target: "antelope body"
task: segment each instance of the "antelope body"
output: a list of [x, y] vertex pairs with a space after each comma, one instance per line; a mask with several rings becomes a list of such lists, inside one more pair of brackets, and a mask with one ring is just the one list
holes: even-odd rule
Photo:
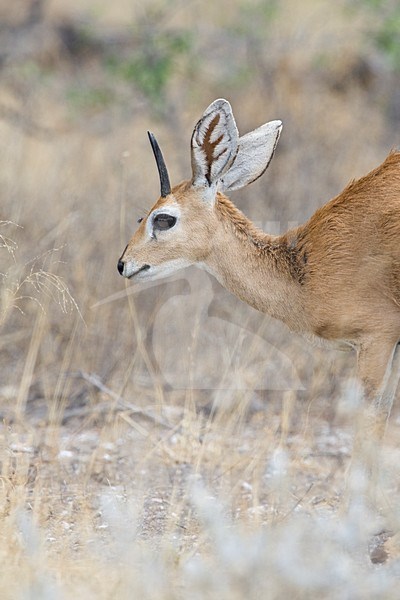
[[349, 184], [344, 191], [321, 208], [305, 224], [279, 236], [268, 235], [255, 227], [223, 193], [243, 187], [261, 176], [269, 164], [278, 141], [282, 125], [280, 121], [273, 121], [240, 138], [227, 100], [217, 100], [209, 106], [194, 129], [191, 143], [192, 179], [171, 188], [163, 157], [154, 136], [149, 134], [160, 173], [161, 196], [142, 222], [126, 248], [118, 264], [118, 271], [126, 277], [140, 281], [163, 277], [180, 268], [194, 263], [205, 267], [230, 291], [255, 308], [283, 321], [294, 331], [355, 348], [358, 356], [358, 377], [367, 404], [361, 437], [374, 439], [382, 437], [397, 386], [400, 369], [400, 353], [397, 345], [400, 339], [400, 152], [392, 152], [381, 165], [364, 177]]

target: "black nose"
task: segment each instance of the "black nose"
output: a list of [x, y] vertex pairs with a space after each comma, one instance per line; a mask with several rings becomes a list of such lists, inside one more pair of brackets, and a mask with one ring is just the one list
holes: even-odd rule
[[119, 259], [117, 267], [120, 274], [121, 276], [123, 273], [124, 267], [124, 263], [121, 259], [120, 261]]

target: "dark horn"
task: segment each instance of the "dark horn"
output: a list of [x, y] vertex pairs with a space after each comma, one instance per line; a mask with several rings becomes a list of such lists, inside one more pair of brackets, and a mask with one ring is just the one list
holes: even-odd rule
[[160, 148], [154, 134], [148, 131], [148, 136], [152, 147], [156, 162], [159, 173], [161, 189], [161, 197], [165, 197], [171, 193], [171, 188], [167, 168]]

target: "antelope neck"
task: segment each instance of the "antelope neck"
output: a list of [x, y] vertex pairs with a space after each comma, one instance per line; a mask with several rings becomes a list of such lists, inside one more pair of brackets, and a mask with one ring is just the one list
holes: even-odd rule
[[271, 236], [261, 231], [237, 209], [229, 199], [219, 194], [217, 200], [216, 209], [220, 224], [214, 235], [211, 251], [205, 264], [225, 288], [256, 309], [284, 322], [292, 329], [300, 331], [307, 328], [301, 323], [302, 305], [302, 290], [303, 274], [295, 242], [290, 240], [287, 234], [283, 236]]

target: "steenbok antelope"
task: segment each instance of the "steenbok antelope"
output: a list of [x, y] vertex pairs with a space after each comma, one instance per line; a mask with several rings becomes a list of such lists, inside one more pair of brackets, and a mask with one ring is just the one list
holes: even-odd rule
[[224, 193], [246, 186], [261, 176], [269, 165], [283, 127], [280, 121], [272, 121], [239, 138], [230, 103], [220, 98], [208, 107], [194, 129], [191, 141], [192, 178], [171, 188], [167, 170], [161, 151], [153, 134], [149, 134], [160, 177], [161, 196], [140, 225], [118, 262], [118, 272], [126, 278], [142, 281], [163, 277], [183, 267], [193, 264], [202, 265], [230, 291], [253, 307], [282, 321], [293, 331], [355, 349], [358, 357], [357, 376], [366, 403], [359, 443], [371, 451], [374, 443], [382, 437], [391, 408], [399, 377], [400, 353], [398, 344], [400, 337], [400, 152], [392, 152], [380, 166], [362, 178], [349, 184], [344, 191], [317, 211], [308, 222], [277, 237], [258, 230], [234, 205]]

